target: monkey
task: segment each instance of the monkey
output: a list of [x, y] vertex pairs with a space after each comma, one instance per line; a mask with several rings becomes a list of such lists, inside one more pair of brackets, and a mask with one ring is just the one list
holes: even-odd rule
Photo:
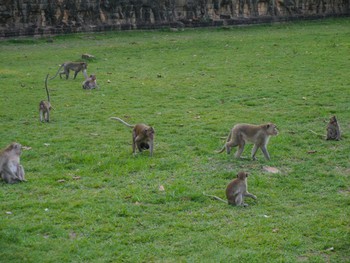
[[154, 139], [155, 131], [153, 127], [144, 124], [140, 124], [132, 125], [127, 123], [121, 119], [117, 117], [110, 117], [110, 119], [116, 120], [122, 123], [128, 127], [133, 128], [132, 135], [132, 146], [134, 156], [136, 153], [136, 147], [141, 152], [144, 150], [148, 150], [148, 148], [150, 152], [150, 156], [153, 156], [153, 151]]
[[341, 133], [339, 124], [337, 120], [336, 116], [332, 116], [327, 126], [327, 133], [326, 140], [337, 140], [337, 141], [341, 140]]
[[237, 174], [237, 178], [229, 183], [226, 188], [226, 193], [227, 201], [224, 200], [216, 196], [203, 193], [204, 195], [231, 205], [242, 206], [247, 206], [249, 205], [244, 203], [244, 198], [245, 196], [250, 197], [254, 199], [258, 199], [257, 198], [254, 194], [249, 193], [247, 187], [248, 187], [247, 182], [248, 173], [241, 171]]
[[[60, 77], [61, 78], [62, 78], [62, 74], [64, 74], [66, 75], [66, 79], [68, 79], [70, 70], [74, 71], [75, 72], [73, 80], [74, 79], [75, 79], [77, 75], [81, 70], [86, 80], [87, 76], [87, 72], [86, 74], [87, 67], [87, 63], [85, 62], [64, 62], [60, 67], [54, 77], [50, 78], [50, 80], [54, 79], [59, 73]], [[63, 66], [63, 71], [59, 72], [62, 68]]]
[[244, 124], [236, 124], [231, 130], [228, 136], [225, 144], [221, 150], [216, 153], [222, 153], [226, 149], [228, 155], [231, 151], [231, 148], [238, 146], [238, 149], [235, 155], [236, 158], [240, 158], [245, 146], [246, 141], [254, 144], [251, 156], [253, 160], [256, 160], [255, 154], [260, 147], [264, 155], [267, 160], [270, 160], [270, 156], [267, 150], [267, 145], [269, 141], [270, 136], [278, 135], [278, 131], [275, 124], [270, 123], [260, 125]]
[[22, 165], [20, 165], [20, 159], [21, 151], [22, 147], [21, 144], [14, 142], [9, 145], [4, 149], [0, 152], [0, 174], [2, 179], [7, 183], [11, 184], [26, 181], [25, 177], [23, 176], [25, 175], [24, 170]]
[[43, 122], [43, 119], [47, 122], [51, 121], [50, 120], [50, 110], [53, 109], [50, 102], [50, 97], [47, 85], [47, 82], [49, 75], [48, 73], [45, 80], [45, 86], [47, 94], [48, 101], [41, 100], [39, 104], [39, 111], [40, 121]]
[[97, 87], [98, 89], [99, 87], [97, 83], [96, 76], [97, 75], [91, 74], [90, 77], [85, 80], [82, 84], [82, 88], [85, 89], [93, 89]]
[[250, 197], [254, 199], [258, 198], [254, 195], [248, 192], [248, 186], [247, 181], [248, 173], [246, 172], [241, 171], [237, 173], [237, 178], [230, 182], [227, 186], [226, 191], [226, 195], [228, 202], [229, 205], [244, 206], [248, 206], [248, 204], [244, 203], [244, 197]]

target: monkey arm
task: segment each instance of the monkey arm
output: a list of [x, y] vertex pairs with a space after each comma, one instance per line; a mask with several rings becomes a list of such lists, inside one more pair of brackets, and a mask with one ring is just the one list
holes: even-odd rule
[[254, 195], [250, 193], [246, 192], [244, 195], [244, 196], [249, 197], [255, 199], [256, 199], [258, 198]]

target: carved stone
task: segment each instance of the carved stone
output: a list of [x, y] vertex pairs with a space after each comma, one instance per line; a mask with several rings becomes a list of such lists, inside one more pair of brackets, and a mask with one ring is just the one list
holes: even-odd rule
[[0, 5], [0, 38], [12, 36], [31, 35], [47, 35], [78, 32], [100, 31], [134, 29], [173, 28], [207, 26], [216, 26], [289, 20], [300, 19], [322, 18], [326, 16], [349, 16], [350, 12], [349, 5], [349, 0], [1, 0]]

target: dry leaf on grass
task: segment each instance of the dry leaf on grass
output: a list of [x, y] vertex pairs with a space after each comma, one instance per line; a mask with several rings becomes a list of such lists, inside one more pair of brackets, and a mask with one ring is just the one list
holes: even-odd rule
[[268, 166], [263, 166], [263, 170], [267, 172], [275, 174], [280, 172], [277, 168]]
[[32, 148], [33, 147], [26, 146], [22, 146], [22, 149], [25, 150], [31, 150]]
[[317, 152], [316, 150], [311, 150], [306, 153], [310, 154], [313, 154]]

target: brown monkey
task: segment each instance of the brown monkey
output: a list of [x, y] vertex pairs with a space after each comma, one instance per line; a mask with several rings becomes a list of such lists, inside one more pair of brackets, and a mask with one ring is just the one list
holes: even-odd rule
[[7, 183], [11, 184], [19, 182], [26, 181], [24, 177], [25, 173], [22, 165], [20, 165], [20, 160], [21, 150], [22, 146], [18, 143], [14, 142], [8, 146], [0, 152], [0, 174], [2, 179]]
[[[81, 70], [83, 73], [85, 78], [87, 78], [87, 72], [86, 74], [87, 67], [87, 63], [85, 62], [66, 62], [61, 65], [56, 74], [54, 77], [50, 78], [50, 80], [54, 79], [59, 73], [60, 77], [61, 78], [62, 78], [62, 74], [64, 74], [66, 75], [66, 79], [68, 79], [70, 70], [74, 71], [74, 79], [75, 79], [77, 75]], [[59, 72], [62, 68], [63, 66], [63, 71]]]
[[242, 171], [237, 174], [237, 178], [236, 179], [232, 181], [227, 185], [226, 192], [227, 201], [224, 200], [216, 196], [212, 195], [208, 195], [204, 193], [203, 194], [207, 196], [231, 205], [244, 206], [248, 206], [248, 205], [244, 203], [244, 198], [245, 196], [250, 197], [254, 199], [258, 198], [254, 195], [249, 193], [247, 189], [247, 181], [248, 173]]
[[45, 86], [48, 100], [46, 101], [42, 100], [39, 104], [39, 111], [40, 121], [43, 122], [43, 118], [46, 122], [49, 122], [50, 116], [50, 111], [52, 108], [50, 101], [50, 97], [47, 85], [47, 82], [49, 75], [48, 73], [45, 80]]
[[339, 124], [337, 120], [336, 116], [332, 116], [327, 126], [327, 135], [326, 140], [341, 140], [341, 133]]
[[97, 87], [98, 88], [100, 87], [97, 84], [96, 75], [92, 74], [91, 73], [90, 77], [85, 80], [82, 84], [82, 88], [85, 89], [93, 89]]
[[248, 192], [248, 186], [247, 181], [248, 173], [241, 171], [237, 174], [237, 178], [229, 183], [226, 189], [226, 196], [228, 200], [228, 204], [232, 205], [243, 206], [247, 206], [249, 205], [244, 203], [244, 197], [250, 197], [254, 199], [258, 198], [254, 195]]
[[153, 127], [144, 124], [140, 124], [132, 125], [127, 123], [121, 119], [117, 117], [112, 117], [110, 118], [118, 121], [131, 128], [133, 128], [132, 137], [133, 142], [132, 145], [133, 152], [135, 155], [136, 151], [136, 146], [140, 152], [141, 152], [148, 149], [150, 150], [150, 156], [154, 155], [153, 154], [154, 137], [155, 131]]
[[246, 142], [250, 142], [254, 144], [251, 157], [255, 161], [255, 154], [260, 147], [266, 159], [270, 160], [269, 154], [267, 150], [267, 145], [269, 141], [270, 136], [274, 136], [278, 134], [278, 131], [276, 127], [273, 123], [268, 123], [260, 125], [244, 124], [236, 124], [231, 130], [229, 134], [226, 142], [223, 148], [216, 153], [222, 153], [226, 149], [228, 155], [231, 151], [231, 148], [238, 146], [238, 149], [235, 155], [236, 158], [240, 158], [244, 148]]

